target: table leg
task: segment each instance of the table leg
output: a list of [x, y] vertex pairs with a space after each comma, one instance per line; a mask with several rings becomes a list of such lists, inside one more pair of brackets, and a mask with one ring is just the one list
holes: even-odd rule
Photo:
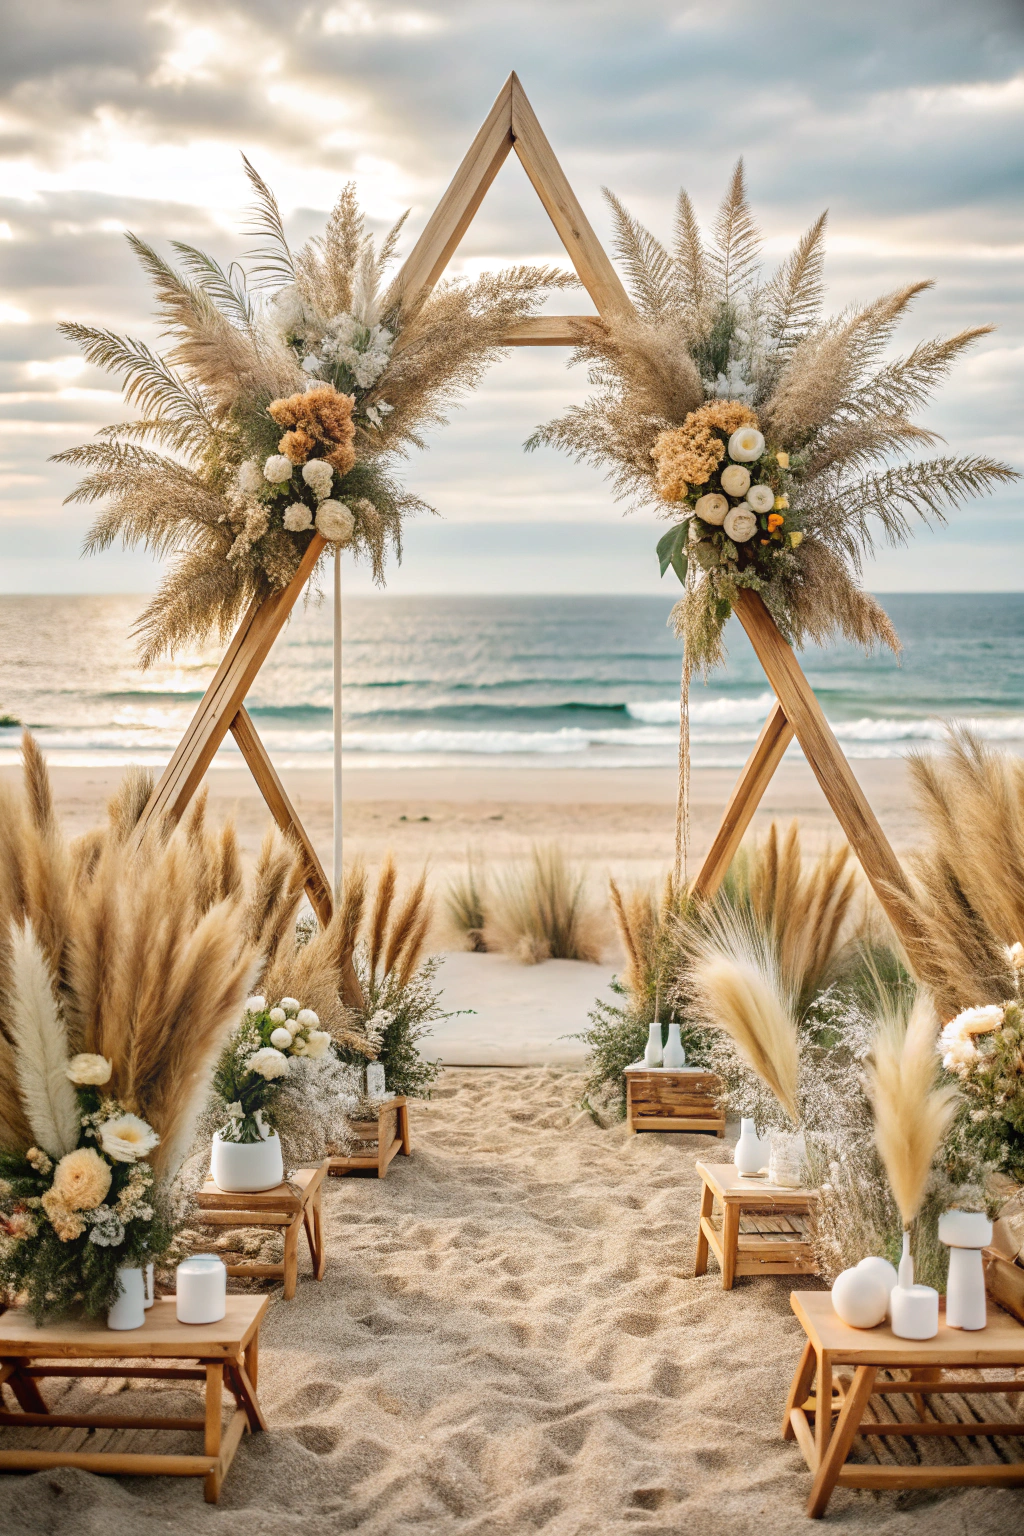
[[790, 1418], [791, 1409], [802, 1407], [808, 1395], [814, 1376], [817, 1364], [812, 1345], [808, 1339], [805, 1343], [802, 1355], [792, 1382], [787, 1399], [782, 1429], [783, 1439], [794, 1439], [794, 1432]]
[[294, 1298], [297, 1286], [298, 1250], [298, 1233], [302, 1218], [299, 1212], [285, 1230], [283, 1264], [283, 1296], [287, 1301]]
[[[941, 1367], [926, 1367], [916, 1367], [912, 1373], [917, 1379], [937, 1382], [941, 1382], [943, 1373]], [[914, 1393], [911, 1397], [922, 1421], [925, 1417], [926, 1409], [925, 1396], [920, 1393]]]
[[[831, 1494], [850, 1449], [875, 1384], [877, 1366], [859, 1366], [856, 1371], [833, 1435], [824, 1454], [820, 1460], [807, 1507], [808, 1516], [819, 1519], [824, 1514]], [[829, 1392], [831, 1392], [831, 1373], [829, 1369]], [[821, 1391], [821, 1377], [819, 1372], [819, 1395]]]
[[722, 1247], [723, 1251], [722, 1278], [723, 1289], [732, 1289], [734, 1282], [737, 1258], [740, 1215], [740, 1207], [739, 1202], [723, 1199], [723, 1210]]
[[14, 1364], [5, 1384], [10, 1388], [23, 1411], [32, 1413], [47, 1414], [49, 1409], [34, 1380], [27, 1374], [20, 1364]]
[[[208, 1456], [220, 1459], [222, 1429], [221, 1425], [224, 1369], [223, 1362], [206, 1362], [206, 1375], [204, 1453]], [[204, 1493], [207, 1502], [216, 1502], [219, 1495], [221, 1478], [219, 1466], [206, 1473]]]
[[816, 1386], [815, 1391], [816, 1402], [815, 1417], [815, 1442], [819, 1469], [826, 1454], [831, 1434], [832, 1408], [832, 1391], [833, 1387], [831, 1355], [826, 1351], [821, 1351], [817, 1358]]
[[315, 1278], [319, 1281], [323, 1279], [326, 1267], [322, 1211], [322, 1188], [318, 1187], [313, 1202], [313, 1227], [316, 1244], [316, 1251], [314, 1257], [314, 1268]]
[[244, 1350], [245, 1369], [248, 1377], [254, 1388], [258, 1385], [259, 1363], [259, 1341], [258, 1332], [256, 1332]]
[[411, 1140], [408, 1104], [403, 1104], [398, 1111], [398, 1126], [401, 1137], [403, 1155], [411, 1156]]
[[703, 1218], [710, 1218], [713, 1213], [714, 1199], [714, 1193], [711, 1187], [705, 1182], [702, 1187], [694, 1272], [695, 1277], [706, 1274], [708, 1265], [709, 1244], [701, 1222]]
[[265, 1431], [268, 1427], [257, 1399], [255, 1387], [247, 1372], [245, 1362], [241, 1359], [235, 1359], [229, 1366], [232, 1387], [239, 1405], [246, 1415], [250, 1432]]

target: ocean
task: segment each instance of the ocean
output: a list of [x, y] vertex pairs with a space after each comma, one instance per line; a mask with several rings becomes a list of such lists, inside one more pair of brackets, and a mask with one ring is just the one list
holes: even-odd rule
[[[380, 597], [350, 598], [344, 608], [344, 761], [351, 767], [458, 765], [565, 768], [673, 766], [677, 749], [680, 646], [667, 627], [669, 597]], [[141, 672], [128, 631], [144, 600], [134, 596], [0, 596], [0, 718], [0, 763], [15, 761], [21, 722], [31, 726], [54, 765], [165, 763], [191, 716], [221, 655], [217, 645]], [[803, 652], [803, 667], [844, 749], [851, 758], [891, 758], [941, 740], [948, 722], [968, 723], [988, 741], [1024, 752], [1024, 594], [914, 595], [883, 597], [906, 648], [900, 663], [888, 654], [867, 657], [846, 644]], [[279, 768], [326, 766], [331, 749], [331, 615], [329, 603], [295, 613], [254, 685], [247, 706]], [[745, 760], [771, 702], [770, 690], [736, 621], [728, 632], [729, 665], [691, 693], [691, 741], [694, 766], [737, 767]], [[218, 761], [239, 761], [230, 737]]]

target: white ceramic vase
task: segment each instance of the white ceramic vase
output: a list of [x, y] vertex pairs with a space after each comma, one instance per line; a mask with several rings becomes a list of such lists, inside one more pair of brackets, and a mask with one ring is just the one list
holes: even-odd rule
[[661, 1025], [660, 1021], [654, 1020], [650, 1022], [648, 1042], [645, 1049], [644, 1058], [645, 1065], [649, 1067], [660, 1067], [663, 1062], [663, 1055]]
[[196, 1254], [181, 1262], [176, 1268], [176, 1317], [179, 1322], [194, 1325], [206, 1324], [218, 1321], [225, 1316], [227, 1271], [223, 1261], [214, 1254]]
[[837, 1276], [831, 1290], [833, 1308], [840, 1319], [852, 1327], [870, 1329], [882, 1322], [886, 1315], [889, 1303], [889, 1293], [884, 1281], [877, 1273], [857, 1266], [846, 1270]]
[[987, 1321], [986, 1293], [981, 1250], [992, 1241], [992, 1224], [984, 1214], [953, 1209], [940, 1216], [938, 1234], [940, 1239], [950, 1250], [946, 1297], [946, 1321], [948, 1326], [969, 1330], [983, 1330]]
[[211, 1156], [211, 1175], [218, 1188], [227, 1192], [257, 1192], [273, 1188], [283, 1181], [283, 1160], [280, 1141], [276, 1132], [272, 1132], [260, 1141], [253, 1143], [238, 1143], [223, 1140], [219, 1131], [213, 1137]]
[[891, 1306], [890, 1299], [892, 1290], [898, 1283], [897, 1269], [887, 1260], [879, 1256], [870, 1256], [861, 1260], [855, 1268], [859, 1271], [865, 1271], [874, 1275], [884, 1287], [886, 1295], [887, 1315], [891, 1315]]
[[764, 1148], [756, 1134], [755, 1123], [752, 1118], [741, 1118], [741, 1133], [735, 1149], [733, 1161], [738, 1173], [744, 1176], [757, 1174], [764, 1163]]
[[668, 1039], [663, 1052], [663, 1064], [665, 1068], [679, 1069], [685, 1066], [686, 1062], [685, 1050], [681, 1041], [679, 1023], [673, 1022], [668, 1025]]
[[141, 1328], [145, 1320], [145, 1285], [142, 1267], [122, 1267], [117, 1270], [118, 1293], [115, 1301], [107, 1311], [107, 1328], [121, 1331]]

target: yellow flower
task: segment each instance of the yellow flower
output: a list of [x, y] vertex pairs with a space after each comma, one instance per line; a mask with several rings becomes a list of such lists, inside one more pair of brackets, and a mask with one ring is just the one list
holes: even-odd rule
[[784, 516], [776, 511], [769, 515], [767, 524], [769, 532], [772, 533], [781, 528], [785, 520]]
[[804, 536], [802, 532], [798, 531], [792, 531], [789, 535], [791, 546], [794, 550], [802, 541]]
[[51, 1192], [60, 1203], [70, 1210], [93, 1209], [102, 1203], [111, 1186], [112, 1174], [109, 1163], [93, 1148], [80, 1148], [63, 1157], [57, 1164]]
[[783, 494], [776, 497], [774, 505], [776, 511], [788, 510], [790, 506], [788, 495]]
[[776, 454], [776, 460], [779, 467], [785, 469], [789, 467], [790, 459], [788, 452], [781, 451]]

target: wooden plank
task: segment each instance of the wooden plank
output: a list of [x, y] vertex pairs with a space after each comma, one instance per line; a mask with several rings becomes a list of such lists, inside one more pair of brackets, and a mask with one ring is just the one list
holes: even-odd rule
[[1012, 1487], [1024, 1485], [1024, 1460], [1008, 1464], [1003, 1463], [963, 1465], [883, 1466], [872, 1464], [848, 1464], [842, 1468], [836, 1480], [839, 1487], [869, 1489], [918, 1488], [968, 1486], [990, 1486]]
[[714, 1132], [717, 1122], [707, 1118], [698, 1119], [673, 1117], [665, 1118], [634, 1114], [633, 1123], [636, 1130]]
[[809, 764], [879, 900], [908, 951], [915, 951], [917, 931], [892, 899], [892, 890], [910, 895], [907, 880], [795, 656], [759, 596], [750, 590], [740, 589], [733, 605]]
[[782, 760], [794, 734], [781, 703], [777, 699], [770, 711], [759, 736], [724, 811], [718, 831], [695, 879], [693, 889], [695, 895], [711, 901], [715, 896], [771, 779]]
[[983, 1250], [986, 1288], [991, 1299], [1020, 1321], [1024, 1321], [1024, 1267], [1009, 1259], [991, 1247]]
[[238, 712], [252, 684], [326, 545], [320, 534], [313, 535], [290, 585], [249, 608], [194, 716], [145, 807], [129, 846], [137, 848], [151, 825], [166, 818], [178, 821], [202, 780]]
[[576, 327], [594, 322], [595, 317], [588, 315], [573, 315], [543, 314], [521, 322], [504, 334], [501, 344], [512, 347], [533, 346], [554, 346], [575, 347], [579, 341]]
[[102, 1474], [125, 1475], [198, 1476], [208, 1474], [217, 1463], [210, 1456], [105, 1452], [89, 1453], [22, 1449], [0, 1451], [0, 1471], [24, 1471], [31, 1472], [69, 1467]]
[[[382, 306], [383, 312], [400, 303], [405, 326], [414, 317], [445, 269], [512, 146], [512, 96], [514, 75], [510, 75], [502, 87], [488, 115], [420, 236], [389, 288]], [[396, 346], [401, 349], [401, 335]]]
[[125, 1415], [93, 1413], [88, 1414], [34, 1413], [0, 1410], [0, 1425], [15, 1427], [62, 1427], [96, 1429], [133, 1429], [204, 1430], [206, 1420], [202, 1417], [130, 1417]]
[[601, 315], [606, 318], [625, 317], [633, 313], [633, 307], [615, 269], [585, 215], [536, 117], [517, 76], [510, 75], [511, 95], [511, 126], [515, 151], [550, 218], [583, 284]]
[[247, 711], [242, 706], [231, 722], [230, 730], [280, 830], [296, 844], [305, 862], [305, 889], [322, 928], [327, 926], [333, 914], [331, 888], [314, 847], [299, 818]]

